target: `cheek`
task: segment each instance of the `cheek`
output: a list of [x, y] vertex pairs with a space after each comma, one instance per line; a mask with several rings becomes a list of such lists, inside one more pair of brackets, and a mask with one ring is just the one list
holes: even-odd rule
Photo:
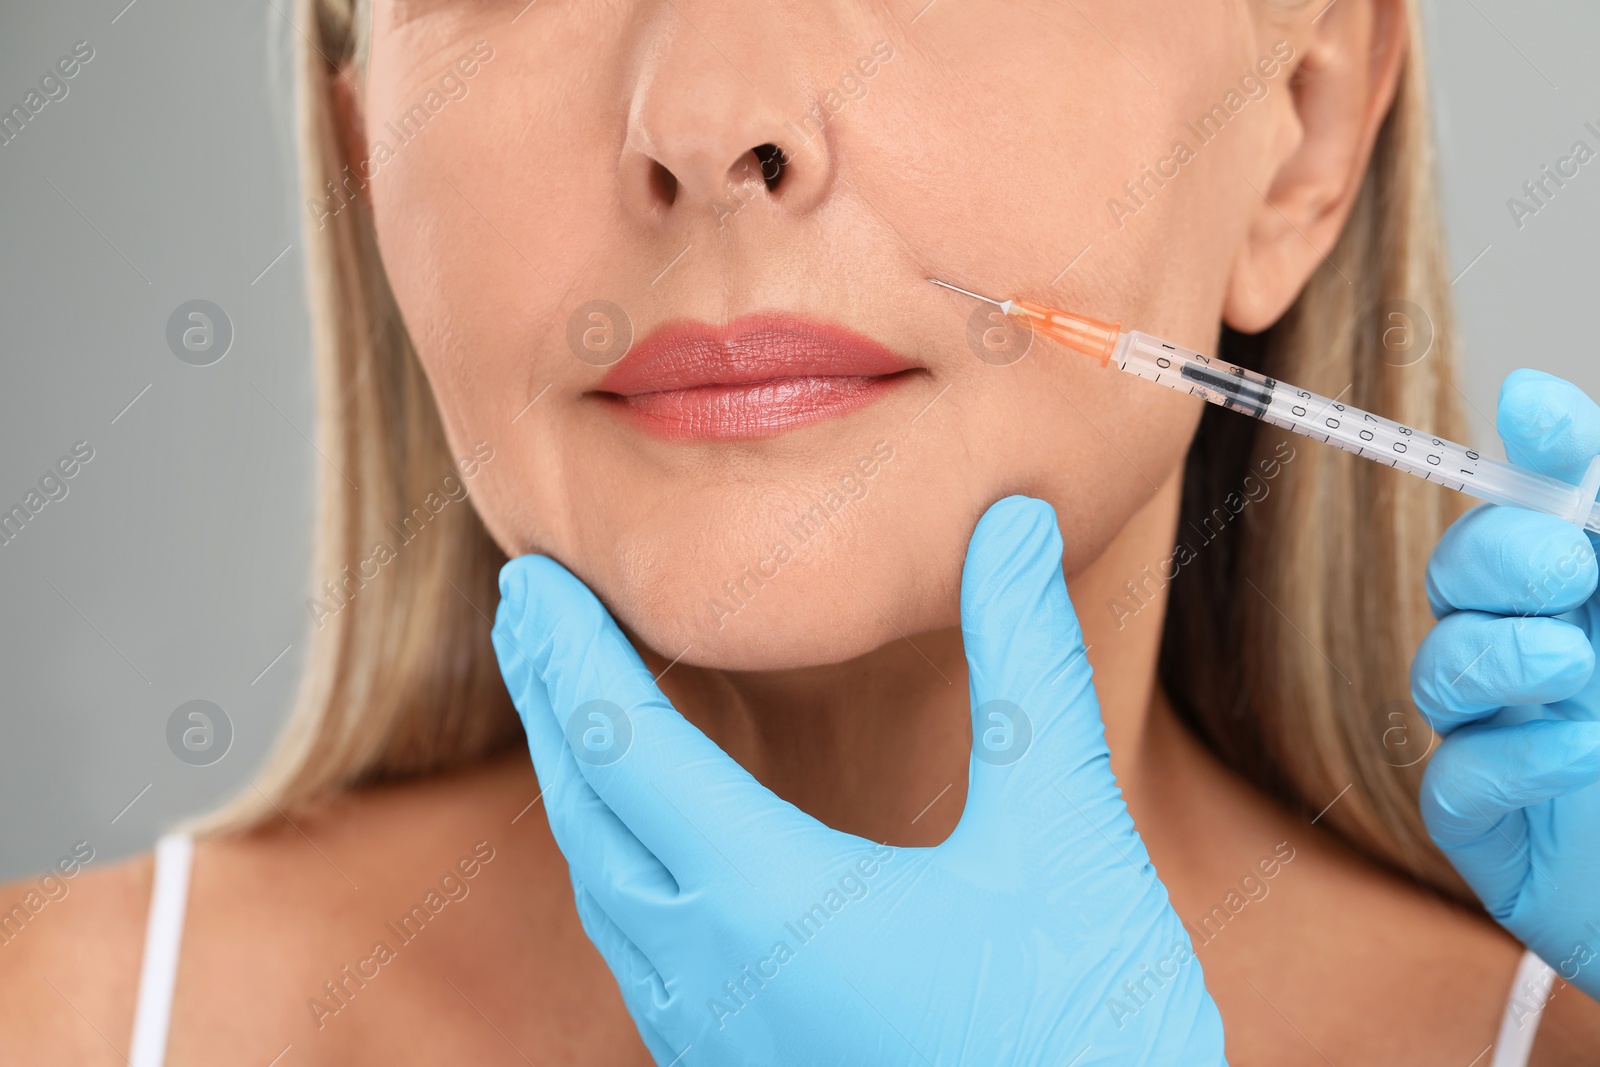
[[[943, 12], [937, 25], [907, 40], [898, 71], [886, 66], [854, 125], [842, 132], [866, 199], [916, 246], [918, 256], [933, 269], [958, 272], [957, 283], [1027, 295], [1154, 330], [1187, 336], [1192, 344], [1210, 343], [1240, 212], [1238, 159], [1251, 134], [1234, 127], [1212, 144], [1200, 145], [1187, 127], [1250, 69], [1237, 42], [1255, 36], [1244, 11], [1184, 18], [1162, 8], [1113, 4], [1089, 6], [1093, 26], [1070, 4], [1044, 15], [968, 4]], [[1194, 158], [1129, 217], [1111, 206], [1129, 200], [1127, 186], [1171, 154], [1179, 140], [1192, 144]]]
[[1013, 380], [995, 385], [992, 399], [964, 421], [983, 426], [981, 439], [964, 430], [965, 447], [982, 452], [994, 474], [994, 498], [1017, 492], [1045, 499], [1055, 507], [1064, 542], [1064, 567], [1068, 576], [1080, 573], [1097, 559], [1158, 490], [1179, 474], [1204, 405], [1199, 399], [1156, 386], [1036, 339], [1026, 357], [1011, 371]]
[[[583, 455], [585, 429], [568, 424], [560, 396], [564, 387], [594, 375], [567, 344], [569, 311], [585, 299], [619, 297], [602, 279], [627, 276], [611, 226], [618, 225], [614, 186], [590, 178], [613, 168], [626, 116], [609, 113], [591, 79], [592, 100], [579, 99], [565, 64], [550, 55], [573, 47], [571, 24], [561, 22], [549, 40], [510, 41], [499, 31], [493, 60], [481, 64], [466, 96], [447, 105], [407, 142], [390, 117], [403, 114], [431, 67], [408, 81], [384, 82], [376, 65], [367, 92], [369, 150], [383, 140], [393, 153], [370, 183], [369, 194], [384, 271], [426, 375], [455, 455], [484, 440], [512, 461], [476, 479], [472, 498], [501, 547], [514, 553], [561, 542], [566, 507], [562, 454]], [[456, 25], [433, 34], [468, 42], [479, 36], [471, 26]], [[603, 69], [606, 65], [590, 46], [585, 53]], [[404, 39], [390, 42], [396, 53], [409, 47]], [[451, 61], [465, 46], [439, 52]]]
[[[382, 139], [392, 150], [392, 159], [378, 170], [369, 190], [378, 242], [390, 285], [449, 425], [471, 418], [479, 437], [495, 439], [542, 386], [582, 366], [565, 344], [568, 312], [588, 298], [618, 298], [600, 279], [620, 276], [614, 184], [593, 177], [613, 171], [626, 122], [616, 93], [606, 93], [602, 78], [570, 78], [571, 60], [556, 59], [583, 27], [572, 20], [546, 20], [547, 38], [511, 37], [498, 23], [481, 34], [466, 18], [429, 33], [465, 43], [441, 50], [437, 64], [447, 65], [481, 35], [494, 39], [495, 53], [468, 82], [468, 94], [449, 103], [410, 140], [392, 119], [405, 113], [422, 86], [439, 80], [430, 66], [403, 80], [385, 82], [376, 66], [368, 86], [366, 122], [370, 148]], [[617, 67], [593, 45], [615, 35], [599, 33], [582, 50], [587, 62], [600, 71]], [[409, 29], [388, 44], [397, 53], [423, 46], [408, 42]]]

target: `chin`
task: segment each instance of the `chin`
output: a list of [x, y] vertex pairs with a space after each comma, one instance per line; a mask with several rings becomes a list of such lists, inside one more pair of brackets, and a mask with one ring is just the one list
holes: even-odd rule
[[[958, 625], [960, 574], [971, 523], [941, 521], [940, 529], [909, 531], [896, 521], [893, 501], [863, 499], [850, 502], [825, 525], [813, 505], [759, 509], [764, 518], [738, 526], [719, 526], [717, 513], [701, 515], [695, 523], [652, 522], [649, 534], [632, 540], [620, 554], [614, 576], [591, 585], [622, 626], [638, 641], [668, 661], [721, 670], [768, 671], [834, 664], [860, 657], [904, 635]], [[735, 532], [713, 537], [704, 532], [719, 529]]]

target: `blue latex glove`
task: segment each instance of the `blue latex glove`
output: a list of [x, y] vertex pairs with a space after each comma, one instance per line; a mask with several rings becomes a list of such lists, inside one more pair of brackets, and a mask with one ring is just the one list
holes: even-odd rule
[[[1426, 588], [1438, 622], [1419, 648], [1412, 670], [1413, 699], [1439, 733], [1445, 735], [1425, 774], [1420, 808], [1431, 835], [1498, 921], [1573, 984], [1600, 999], [1600, 720], [1600, 679], [1594, 675], [1597, 622], [1595, 537], [1562, 520], [1526, 510], [1485, 505], [1466, 514], [1444, 534], [1429, 563]], [[1500, 393], [1497, 423], [1510, 461], [1575, 485], [1600, 449], [1600, 408], [1574, 385], [1540, 372], [1519, 369], [1507, 378]]]
[[1048, 504], [1015, 496], [993, 505], [972, 535], [963, 574], [961, 608], [975, 735], [966, 808], [954, 834], [934, 848], [891, 847], [832, 830], [768, 791], [674, 710], [602, 605], [579, 580], [548, 557], [523, 556], [504, 567], [494, 640], [504, 677], [524, 721], [554, 837], [568, 859], [583, 926], [612, 970], [649, 1051], [661, 1065], [1060, 1065], [1223, 1062], [1223, 1029], [1186, 933], [1148, 859], [1113, 776], [1081, 632], [1063, 580], [1061, 539]]

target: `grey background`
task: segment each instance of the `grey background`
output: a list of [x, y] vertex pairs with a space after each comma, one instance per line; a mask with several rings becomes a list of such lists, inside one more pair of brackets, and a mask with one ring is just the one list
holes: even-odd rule
[[[94, 844], [97, 863], [148, 848], [163, 827], [240, 789], [260, 762], [288, 706], [304, 653], [312, 480], [323, 462], [313, 448], [312, 392], [290, 133], [286, 1], [144, 0], [29, 4], [8, 0], [0, 19], [0, 109], [9, 110], [76, 41], [89, 40], [96, 54], [0, 157], [0, 510], [10, 509], [77, 440], [92, 444], [94, 458], [0, 555], [0, 879], [45, 869], [81, 838]], [[1498, 456], [1491, 419], [1499, 380], [1513, 367], [1535, 363], [1600, 395], [1600, 368], [1591, 356], [1600, 261], [1600, 159], [1591, 163], [1519, 231], [1505, 202], [1581, 137], [1600, 147], [1583, 122], [1600, 123], [1600, 6], [1590, 1], [1440, 0], [1427, 8], [1445, 207], [1465, 337], [1473, 439]], [[209, 368], [180, 363], [164, 339], [170, 312], [193, 298], [224, 307], [236, 335], [227, 356]], [[233, 723], [232, 749], [210, 767], [181, 763], [166, 746], [168, 716], [195, 698], [221, 705]]]

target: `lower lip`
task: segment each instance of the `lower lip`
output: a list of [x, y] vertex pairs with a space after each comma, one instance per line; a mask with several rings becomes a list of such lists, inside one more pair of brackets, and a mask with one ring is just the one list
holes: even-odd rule
[[713, 385], [607, 398], [637, 424], [658, 436], [674, 439], [750, 439], [773, 436], [815, 422], [838, 416], [877, 401], [898, 384], [904, 374], [877, 376], [808, 376], [779, 378], [756, 382]]

